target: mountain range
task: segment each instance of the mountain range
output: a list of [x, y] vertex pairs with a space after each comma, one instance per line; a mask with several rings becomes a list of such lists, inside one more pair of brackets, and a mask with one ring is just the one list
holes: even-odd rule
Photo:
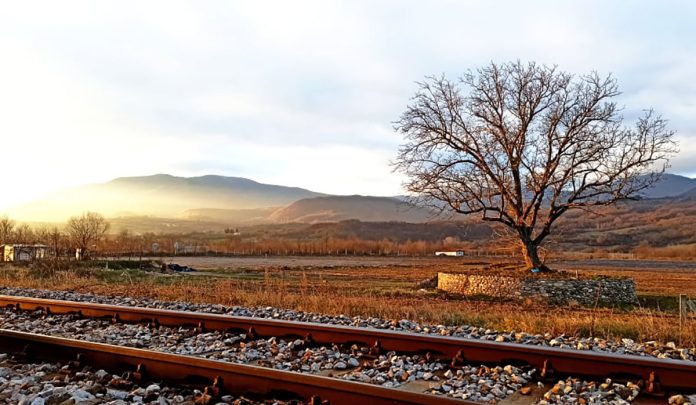
[[[24, 221], [63, 221], [69, 217], [87, 211], [99, 212], [110, 218], [127, 218], [134, 217], [167, 218], [183, 221], [196, 221], [240, 226], [268, 223], [307, 223], [336, 222], [355, 218], [365, 222], [397, 221], [415, 223], [427, 222], [435, 217], [434, 213], [426, 209], [413, 206], [403, 196], [379, 197], [354, 195], [346, 196], [330, 195], [301, 188], [264, 184], [245, 178], [210, 175], [186, 178], [163, 174], [149, 176], [117, 178], [109, 182], [68, 189], [53, 193], [33, 202], [7, 210], [6, 214], [16, 219]], [[648, 199], [696, 199], [696, 179], [666, 173], [659, 183], [641, 195]]]
[[40, 199], [8, 210], [5, 214], [22, 221], [64, 221], [69, 217], [87, 211], [96, 211], [109, 218], [149, 217], [222, 223], [237, 225], [248, 225], [264, 223], [313, 222], [328, 222], [349, 219], [359, 219], [369, 221], [390, 221], [423, 222], [433, 215], [426, 210], [410, 205], [401, 197], [339, 196], [320, 193], [301, 188], [264, 184], [245, 178], [210, 175], [186, 178], [163, 174], [148, 176], [118, 178], [105, 183], [93, 184], [51, 193]]

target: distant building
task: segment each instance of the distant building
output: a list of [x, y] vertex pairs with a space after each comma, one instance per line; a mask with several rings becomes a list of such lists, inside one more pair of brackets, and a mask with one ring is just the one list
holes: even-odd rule
[[7, 262], [15, 262], [30, 261], [38, 259], [43, 259], [49, 257], [50, 247], [46, 245], [36, 244], [32, 245], [26, 244], [5, 244], [0, 246], [0, 253], [2, 256], [2, 261]]
[[174, 247], [174, 255], [185, 254], [183, 255], [190, 254], [194, 254], [203, 253], [207, 250], [207, 246], [195, 244], [196, 245], [186, 245], [179, 242], [175, 242]]
[[436, 257], [437, 256], [447, 256], [460, 257], [465, 255], [465, 254], [463, 250], [458, 250], [456, 251], [439, 251], [435, 252]]

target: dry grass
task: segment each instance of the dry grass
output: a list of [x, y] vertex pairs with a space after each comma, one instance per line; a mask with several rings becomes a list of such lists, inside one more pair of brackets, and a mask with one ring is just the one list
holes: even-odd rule
[[658, 258], [681, 259], [693, 260], [696, 256], [696, 243], [689, 243], [685, 244], [679, 244], [660, 247], [651, 247], [644, 244], [633, 249], [634, 252], [638, 257], [652, 259]]
[[418, 293], [413, 283], [435, 273], [437, 269], [410, 270], [402, 268], [366, 269], [362, 268], [316, 269], [309, 271], [300, 269], [290, 270], [267, 269], [258, 271], [240, 270], [236, 277], [230, 277], [229, 270], [218, 277], [194, 276], [166, 276], [138, 271], [106, 272], [99, 270], [63, 270], [48, 274], [37, 274], [25, 268], [1, 267], [0, 272], [0, 283], [5, 286], [77, 291], [87, 293], [155, 298], [160, 300], [250, 306], [269, 306], [336, 315], [372, 316], [390, 319], [409, 319], [428, 323], [454, 325], [471, 324], [493, 329], [569, 335], [615, 338], [625, 337], [640, 340], [674, 341], [692, 347], [696, 344], [696, 319], [687, 320], [681, 330], [673, 314], [647, 309], [617, 310], [608, 309], [554, 308], [497, 301], [452, 299], [443, 295]]

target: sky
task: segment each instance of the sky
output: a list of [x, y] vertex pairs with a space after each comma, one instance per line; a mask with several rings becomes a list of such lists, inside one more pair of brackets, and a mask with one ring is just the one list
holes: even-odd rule
[[696, 177], [696, 23], [696, 2], [690, 1], [385, 1], [189, 1], [5, 1], [0, 8], [0, 163], [6, 172], [17, 174], [0, 192], [0, 209], [20, 204], [54, 190], [121, 177], [165, 173], [182, 176], [213, 174], [247, 177], [261, 182], [302, 187], [321, 192], [338, 194], [401, 195], [403, 180], [390, 165], [402, 140], [392, 127], [416, 90], [415, 82], [427, 75], [444, 74], [452, 78], [489, 62], [534, 61], [579, 74], [596, 71], [615, 75], [623, 92], [618, 101], [628, 115], [652, 107], [668, 119], [679, 140], [680, 153], [672, 159], [671, 172]]

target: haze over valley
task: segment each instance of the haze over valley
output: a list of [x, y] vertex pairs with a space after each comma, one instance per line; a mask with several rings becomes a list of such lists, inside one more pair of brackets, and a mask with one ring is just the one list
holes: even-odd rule
[[346, 220], [422, 222], [433, 216], [431, 212], [412, 206], [402, 199], [395, 197], [337, 196], [295, 187], [264, 184], [245, 178], [210, 175], [190, 178], [160, 174], [150, 176], [118, 178], [109, 182], [58, 191], [35, 201], [6, 210], [6, 215], [21, 221], [48, 222], [62, 222], [87, 210], [98, 212], [107, 217], [138, 217], [143, 216], [244, 225], [250, 224], [300, 222], [308, 223]]
[[[111, 221], [111, 233], [127, 230], [138, 233], [153, 232], [164, 233], [219, 232], [229, 228], [244, 228], [256, 235], [262, 228], [282, 238], [292, 228], [300, 238], [316, 238], [318, 230], [342, 238], [390, 239], [402, 241], [419, 239], [435, 241], [448, 237], [488, 243], [496, 235], [490, 225], [470, 217], [445, 215], [411, 204], [405, 196], [379, 197], [354, 195], [338, 196], [290, 186], [265, 184], [244, 178], [209, 175], [189, 178], [159, 174], [150, 176], [119, 178], [109, 182], [60, 191], [30, 203], [7, 210], [7, 215], [20, 221], [33, 222], [64, 223], [68, 217], [91, 211], [102, 213]], [[561, 222], [561, 231], [555, 239], [567, 249], [586, 250], [599, 246], [630, 249], [647, 242], [657, 247], [678, 244], [696, 243], [696, 179], [666, 173], [660, 182], [642, 194], [642, 200], [624, 202], [614, 208], [597, 209], [597, 216], [578, 212]], [[451, 219], [461, 223], [464, 228], [452, 228], [445, 224]], [[385, 222], [402, 223], [385, 227]], [[613, 219], [607, 222], [607, 212]], [[311, 227], [322, 224], [323, 228]]]

